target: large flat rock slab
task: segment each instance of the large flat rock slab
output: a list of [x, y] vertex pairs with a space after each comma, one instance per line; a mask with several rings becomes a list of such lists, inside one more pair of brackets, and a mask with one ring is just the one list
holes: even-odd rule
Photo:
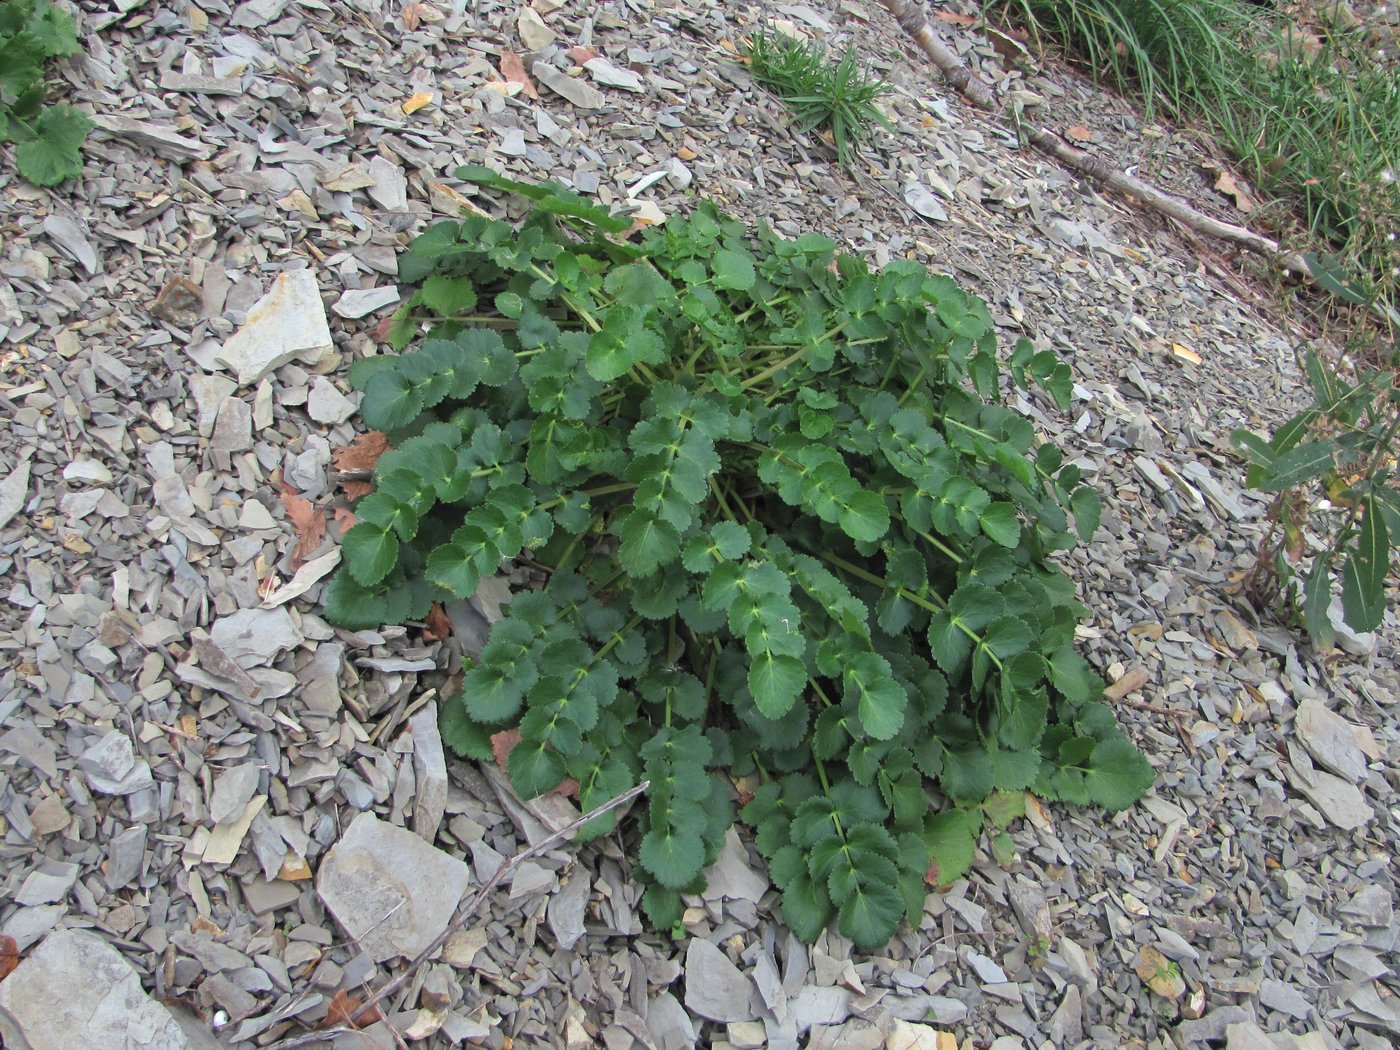
[[382, 821], [367, 811], [357, 816], [321, 864], [317, 888], [323, 902], [347, 933], [378, 962], [398, 956], [414, 957], [447, 927], [470, 881], [468, 864], [433, 847], [413, 832]]
[[66, 929], [51, 933], [0, 985], [0, 1033], [8, 1050], [71, 1050], [80, 1046], [110, 1050], [187, 1050], [190, 1043], [171, 1012], [144, 992], [135, 968], [98, 936], [87, 931]]

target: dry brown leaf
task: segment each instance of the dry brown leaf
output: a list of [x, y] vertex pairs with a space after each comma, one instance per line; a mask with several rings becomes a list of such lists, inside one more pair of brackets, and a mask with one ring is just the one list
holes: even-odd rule
[[19, 964], [20, 959], [18, 946], [14, 938], [8, 935], [0, 935], [0, 980], [4, 980]]
[[503, 50], [500, 56], [499, 65], [502, 76], [509, 83], [517, 83], [521, 85], [523, 93], [534, 99], [539, 99], [538, 91], [526, 71], [521, 56], [513, 51]]
[[1253, 210], [1254, 202], [1244, 188], [1239, 185], [1232, 173], [1223, 169], [1219, 173], [1213, 187], [1233, 199], [1236, 207], [1242, 212], [1247, 213]]
[[507, 729], [493, 734], [490, 738], [494, 760], [502, 772], [506, 772], [506, 765], [509, 754], [520, 741], [521, 735], [517, 729]]
[[410, 3], [404, 7], [401, 15], [405, 28], [411, 32], [418, 28], [425, 14], [425, 5], [418, 3]]
[[978, 21], [977, 17], [959, 13], [943, 11], [933, 11], [933, 17], [939, 20], [949, 24], [965, 27], [971, 27], [976, 25]]
[[360, 998], [350, 996], [347, 990], [342, 989], [333, 996], [324, 1019], [319, 1027], [328, 1028], [347, 1026], [356, 1028], [369, 1026], [383, 1019], [377, 1006], [373, 1006], [356, 1020], [352, 1020], [353, 1013], [359, 1009], [361, 1002]]
[[326, 533], [326, 521], [323, 513], [315, 504], [295, 492], [284, 480], [281, 484], [281, 500], [298, 539], [292, 558], [292, 570], [298, 569], [320, 544]]
[[577, 65], [582, 65], [595, 58], [601, 57], [601, 53], [592, 47], [580, 46], [576, 46], [569, 49], [567, 53], [571, 60]]
[[[379, 457], [388, 449], [387, 437], [383, 432], [370, 431], [359, 435], [349, 444], [332, 451], [332, 463], [336, 470], [344, 472], [373, 470]], [[373, 486], [367, 481], [347, 480], [340, 482], [347, 497], [353, 501], [369, 493]]]
[[332, 510], [337, 534], [343, 536], [356, 522], [356, 517], [351, 509], [344, 507], [336, 507]]
[[1093, 137], [1093, 133], [1088, 129], [1082, 126], [1074, 125], [1065, 129], [1064, 136], [1073, 141], [1081, 143], [1086, 143], [1091, 141]]
[[410, 115], [430, 104], [434, 98], [434, 94], [430, 92], [416, 92], [401, 104], [401, 109], [404, 114]]
[[432, 641], [442, 640], [452, 634], [453, 625], [451, 620], [447, 615], [440, 604], [433, 603], [428, 614], [425, 619], [425, 626], [423, 634], [425, 640]]
[[1148, 671], [1141, 667], [1134, 667], [1126, 672], [1116, 681], [1104, 690], [1104, 697], [1111, 700], [1120, 700], [1146, 685], [1150, 678]]
[[677, 149], [677, 156], [684, 161], [692, 161], [698, 158], [699, 154], [687, 145], [683, 145]]

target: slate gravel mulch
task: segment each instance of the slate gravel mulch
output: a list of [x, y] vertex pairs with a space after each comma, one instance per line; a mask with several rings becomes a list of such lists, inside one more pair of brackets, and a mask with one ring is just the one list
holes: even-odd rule
[[[892, 122], [852, 177], [819, 140], [795, 133], [735, 57], [755, 10], [709, 0], [600, 3], [405, 5], [278, 0], [174, 5], [80, 3], [85, 56], [60, 72], [75, 99], [101, 115], [81, 179], [49, 192], [1, 172], [0, 281], [0, 624], [1, 929], [29, 957], [54, 929], [88, 929], [123, 957], [196, 1046], [260, 1046], [300, 1034], [391, 973], [447, 920], [380, 889], [413, 835], [442, 871], [475, 885], [570, 816], [563, 802], [521, 804], [498, 774], [437, 756], [431, 707], [510, 594], [506, 576], [452, 610], [454, 636], [431, 642], [416, 628], [344, 633], [316, 615], [319, 579], [335, 565], [336, 527], [297, 556], [297, 498], [336, 505], [331, 456], [357, 432], [345, 367], [377, 349], [372, 330], [397, 300], [394, 253], [433, 216], [454, 214], [467, 197], [449, 175], [461, 163], [490, 163], [520, 177], [551, 177], [659, 220], [703, 196], [751, 222], [832, 235], [876, 261], [914, 257], [986, 297], [1007, 341], [1024, 334], [1067, 356], [1079, 385], [1070, 415], [1018, 394], [1013, 402], [1093, 478], [1108, 505], [1098, 536], [1065, 559], [1095, 617], [1080, 633], [1087, 655], [1124, 688], [1118, 714], [1159, 771], [1153, 795], [1120, 817], [1037, 804], [1009, 829], [1015, 858], [1000, 864], [989, 840], [969, 878], [928, 898], [923, 922], [871, 957], [831, 933], [808, 949], [780, 926], [763, 869], [736, 835], [684, 920], [693, 937], [680, 945], [644, 932], [624, 839], [528, 861], [364, 1033], [331, 1035], [341, 1047], [395, 1046], [389, 1025], [418, 1045], [939, 1047], [1077, 1047], [1382, 1048], [1400, 1039], [1394, 863], [1400, 831], [1395, 624], [1324, 657], [1239, 598], [1267, 505], [1242, 487], [1229, 431], [1283, 420], [1305, 395], [1278, 312], [1230, 271], [1233, 261], [1024, 151], [935, 80], [877, 3], [842, 0], [771, 8], [793, 30], [859, 49], [893, 85]], [[1191, 140], [1060, 72], [1011, 67], [967, 30], [939, 26], [999, 90], [1034, 92], [1043, 124], [1090, 127], [1092, 148], [1233, 219]], [[525, 51], [530, 89], [502, 76]]]

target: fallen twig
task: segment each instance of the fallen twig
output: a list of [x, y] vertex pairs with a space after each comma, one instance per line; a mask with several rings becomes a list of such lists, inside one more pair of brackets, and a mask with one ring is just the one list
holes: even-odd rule
[[[471, 896], [459, 906], [454, 918], [438, 936], [405, 966], [399, 974], [370, 996], [349, 1015], [348, 1020], [352, 1026], [373, 1008], [402, 989], [419, 967], [439, 951], [451, 936], [459, 930], [481, 907], [494, 888], [526, 861], [545, 852], [571, 835], [585, 824], [629, 802], [647, 790], [650, 781], [643, 782], [584, 814], [530, 847], [512, 856]], [[305, 1035], [273, 1044], [265, 1050], [285, 1050], [312, 1045], [338, 1033], [356, 1029], [339, 1028]]]
[[[1140, 202], [1196, 231], [1231, 241], [1271, 259], [1287, 271], [1313, 280], [1311, 271], [1302, 255], [1287, 251], [1276, 241], [1242, 227], [1221, 221], [1198, 211], [1185, 202], [1125, 173], [1117, 171], [1083, 151], [1070, 146], [1051, 130], [1022, 125], [1019, 130], [1031, 144], [1069, 168]], [[951, 49], [941, 42], [917, 5], [907, 0], [882, 0], [885, 7], [900, 25], [915, 41], [953, 87], [960, 91], [979, 108], [994, 112], [999, 108], [992, 90]]]

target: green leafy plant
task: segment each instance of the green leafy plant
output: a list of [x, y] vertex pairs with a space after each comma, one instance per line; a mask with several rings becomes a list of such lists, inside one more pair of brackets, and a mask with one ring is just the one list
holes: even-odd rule
[[81, 173], [81, 146], [93, 123], [85, 114], [65, 103], [45, 104], [44, 67], [47, 59], [75, 54], [79, 49], [74, 23], [68, 15], [47, 0], [5, 0], [0, 5], [0, 141], [16, 143], [16, 162], [20, 175], [37, 185], [52, 186]]
[[[544, 581], [515, 595], [442, 715], [443, 736], [459, 753], [489, 761], [495, 733], [519, 730], [506, 770], [522, 796], [558, 790], [570, 777], [585, 809], [645, 779], [651, 784], [635, 818], [645, 910], [658, 930], [674, 929], [733, 823], [735, 793], [782, 896], [782, 917], [809, 942], [830, 921], [860, 946], [877, 948], [922, 907], [925, 882], [949, 883], [971, 864], [986, 804], [999, 831], [1023, 791], [1119, 810], [1140, 796], [1153, 776], [1101, 700], [1102, 682], [1072, 644], [1082, 614], [1069, 579], [1046, 558], [1096, 530], [1100, 501], [1025, 418], [997, 403], [1002, 370], [986, 305], [915, 263], [897, 260], [878, 273], [813, 233], [789, 241], [761, 228], [754, 237], [706, 203], [627, 244], [615, 238], [631, 225], [557, 186], [515, 183], [485, 168], [462, 168], [461, 179], [528, 198], [533, 207], [518, 225], [477, 216], [432, 225], [400, 259], [400, 281], [417, 288], [388, 331], [400, 353], [368, 357], [350, 367], [365, 422], [391, 438], [344, 542], [345, 562], [324, 594], [327, 617], [350, 628], [426, 616], [432, 602], [467, 596], [506, 559], [518, 558]], [[1064, 363], [1022, 340], [1008, 359], [1011, 381], [1039, 385], [1065, 405], [1071, 380]], [[613, 814], [586, 830], [595, 837], [615, 827]]]
[[773, 28], [764, 25], [755, 31], [743, 51], [755, 80], [773, 92], [791, 109], [802, 132], [829, 131], [840, 164], [850, 167], [858, 147], [870, 141], [875, 125], [889, 127], [889, 121], [875, 104], [888, 90], [886, 82], [871, 77], [861, 68], [853, 45], [834, 63], [820, 44], [796, 40]]
[[[1235, 430], [1231, 439], [1250, 461], [1246, 482], [1252, 487], [1276, 494], [1269, 513], [1270, 526], [1247, 584], [1259, 604], [1281, 600], [1323, 648], [1331, 646], [1335, 634], [1329, 613], [1335, 575], [1340, 575], [1342, 616], [1352, 630], [1369, 631], [1380, 625], [1387, 607], [1392, 545], [1400, 544], [1400, 494], [1395, 485], [1400, 429], [1400, 392], [1395, 371], [1356, 365], [1353, 383], [1309, 347], [1301, 355], [1314, 396], [1313, 403], [1289, 420], [1268, 439], [1247, 430]], [[1337, 259], [1309, 254], [1307, 261], [1318, 282], [1347, 304], [1370, 308], [1375, 301], [1360, 282], [1348, 280]], [[1310, 525], [1323, 538], [1317, 550], [1308, 541]], [[1400, 350], [1392, 338], [1391, 361], [1400, 360]]]

